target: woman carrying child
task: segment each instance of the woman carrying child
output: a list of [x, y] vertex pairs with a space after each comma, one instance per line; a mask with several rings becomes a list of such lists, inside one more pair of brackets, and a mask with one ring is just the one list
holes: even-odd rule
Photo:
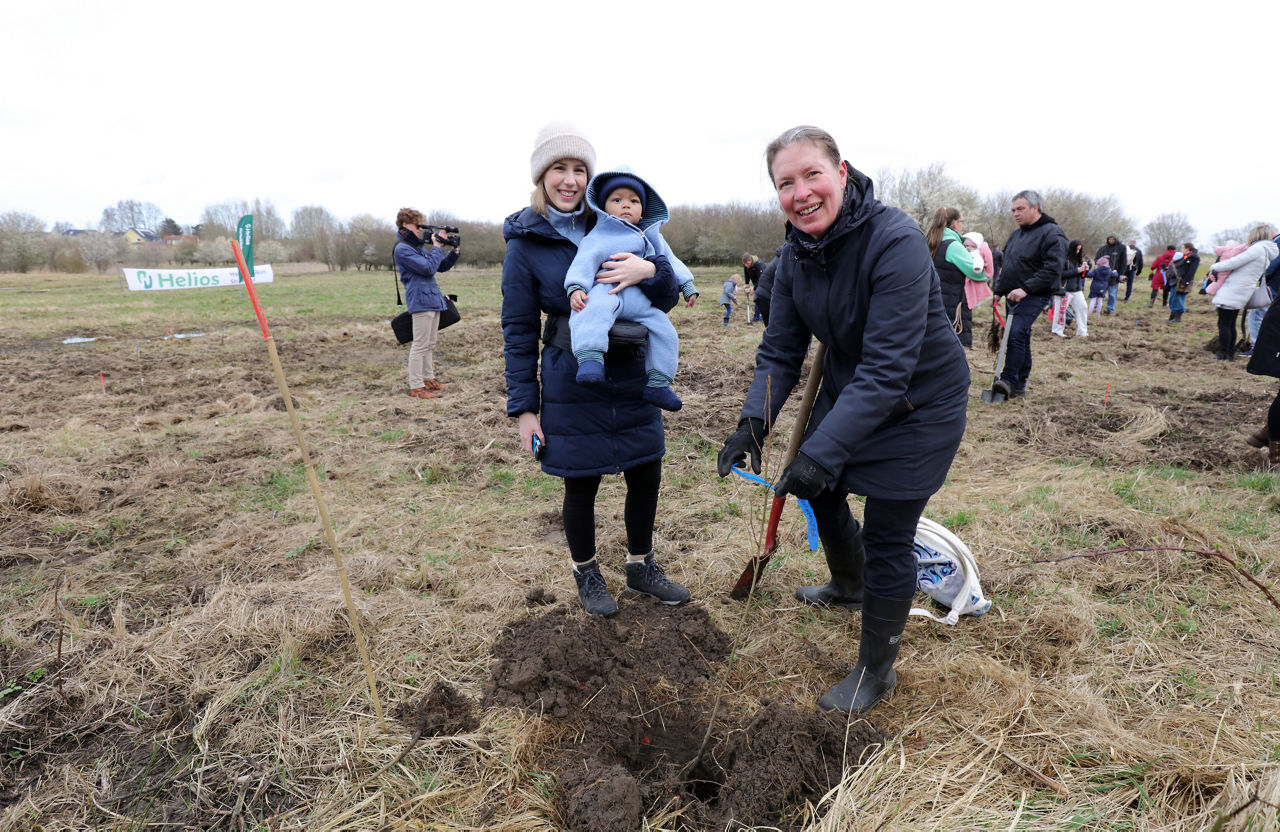
[[[630, 591], [649, 595], [668, 605], [685, 603], [691, 595], [684, 587], [666, 577], [653, 552], [653, 532], [665, 445], [661, 411], [643, 399], [648, 377], [642, 345], [610, 348], [604, 359], [605, 378], [593, 387], [576, 383], [579, 366], [568, 341], [569, 300], [563, 281], [583, 239], [597, 219], [583, 201], [595, 161], [595, 150], [581, 132], [566, 124], [549, 124], [538, 133], [531, 158], [532, 204], [507, 218], [503, 226], [507, 247], [502, 276], [502, 312], [508, 415], [516, 419], [523, 450], [540, 458], [544, 472], [564, 479], [563, 524], [580, 601], [588, 614], [608, 616], [619, 610], [596, 561], [594, 504], [602, 475], [623, 473], [627, 490], [623, 515], [627, 538], [626, 585]], [[660, 311], [675, 306], [679, 288], [669, 261], [661, 255], [646, 258], [620, 251], [602, 266], [595, 280], [616, 285], [616, 292], [636, 285]]]
[[1269, 264], [1277, 255], [1278, 248], [1271, 238], [1276, 236], [1276, 229], [1269, 225], [1259, 225], [1251, 230], [1244, 250], [1231, 257], [1218, 261], [1209, 267], [1209, 274], [1226, 273], [1226, 277], [1213, 296], [1213, 302], [1218, 314], [1219, 349], [1215, 356], [1216, 360], [1231, 361], [1235, 359], [1236, 325], [1238, 313], [1245, 307]]

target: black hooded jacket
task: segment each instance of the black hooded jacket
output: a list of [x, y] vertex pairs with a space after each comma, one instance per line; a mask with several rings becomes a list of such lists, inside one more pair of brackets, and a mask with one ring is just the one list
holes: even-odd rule
[[1128, 254], [1126, 245], [1118, 241], [1114, 243], [1106, 243], [1097, 250], [1095, 260], [1101, 259], [1104, 255], [1109, 258], [1109, 267], [1120, 275], [1124, 275], [1128, 265]]
[[944, 481], [965, 427], [969, 371], [964, 352], [943, 309], [939, 283], [923, 233], [907, 215], [876, 200], [871, 179], [849, 166], [843, 206], [835, 222], [819, 240], [788, 225], [787, 241], [777, 257], [769, 323], [757, 352], [755, 374], [740, 416], [773, 421], [796, 384], [813, 336], [826, 345], [822, 382], [800, 450], [832, 474], [831, 484], [853, 493], [893, 499], [920, 499], [935, 493]]
[[993, 290], [996, 295], [1004, 296], [1021, 287], [1029, 296], [1048, 297], [1060, 293], [1062, 286], [1062, 274], [1065, 267], [1068, 242], [1065, 235], [1052, 217], [1042, 212], [1040, 219], [1032, 226], [1016, 228], [1005, 244], [1002, 270]]

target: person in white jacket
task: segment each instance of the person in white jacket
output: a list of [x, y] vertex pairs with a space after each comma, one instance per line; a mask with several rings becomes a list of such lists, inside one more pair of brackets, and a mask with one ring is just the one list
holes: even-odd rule
[[1219, 350], [1214, 358], [1227, 361], [1235, 359], [1236, 323], [1238, 314], [1246, 305], [1270, 262], [1275, 259], [1280, 249], [1271, 239], [1277, 235], [1275, 227], [1265, 224], [1253, 228], [1248, 237], [1248, 247], [1238, 255], [1215, 263], [1208, 269], [1212, 273], [1227, 271], [1231, 272], [1214, 296], [1213, 303], [1218, 312]]

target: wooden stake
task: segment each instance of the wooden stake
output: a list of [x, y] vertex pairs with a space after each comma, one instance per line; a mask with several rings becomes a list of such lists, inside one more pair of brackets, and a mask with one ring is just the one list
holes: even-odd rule
[[285, 405], [304, 465], [308, 482], [317, 505], [325, 537], [336, 565], [348, 614], [364, 669], [375, 712], [384, 730], [387, 728], [357, 611], [355, 607], [347, 574], [309, 453], [308, 447], [299, 422], [273, 337], [269, 333], [267, 322], [259, 304], [254, 286], [238, 242], [232, 239], [231, 245], [265, 339], [274, 374]]

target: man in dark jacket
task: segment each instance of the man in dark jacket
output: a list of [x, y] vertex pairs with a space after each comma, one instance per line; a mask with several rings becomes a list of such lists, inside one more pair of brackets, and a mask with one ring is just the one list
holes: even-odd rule
[[1005, 243], [1003, 268], [994, 288], [995, 295], [1006, 297], [1006, 326], [1010, 327], [1003, 369], [991, 390], [1008, 398], [1023, 395], [1032, 366], [1031, 331], [1037, 318], [1061, 289], [1061, 276], [1066, 263], [1067, 239], [1053, 218], [1041, 211], [1041, 198], [1038, 192], [1027, 190], [1016, 194], [1010, 207], [1018, 227]]
[[1141, 250], [1137, 245], [1136, 239], [1130, 239], [1127, 244], [1126, 251], [1128, 257], [1126, 273], [1126, 293], [1122, 301], [1128, 302], [1131, 296], [1134, 279], [1143, 267], [1143, 256]]
[[[1120, 276], [1125, 275], [1128, 267], [1127, 251], [1124, 245], [1120, 244], [1116, 235], [1110, 235], [1105, 244], [1096, 251], [1095, 261], [1099, 260], [1104, 256], [1108, 257], [1110, 268]], [[1114, 277], [1108, 287], [1105, 314], [1113, 314], [1118, 293], [1119, 277]]]

